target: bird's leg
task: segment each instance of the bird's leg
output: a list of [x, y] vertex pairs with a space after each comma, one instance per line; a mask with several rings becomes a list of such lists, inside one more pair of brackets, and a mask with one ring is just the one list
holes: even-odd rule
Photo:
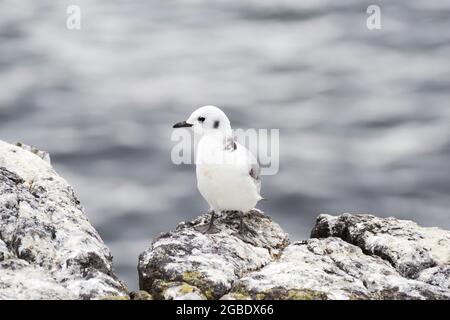
[[242, 213], [240, 220], [239, 234], [244, 235], [244, 228], [249, 228], [245, 225], [244, 220], [244, 216]]
[[211, 212], [210, 222], [209, 225], [208, 230], [212, 229], [216, 226], [214, 226], [215, 216], [215, 212], [213, 209]]
[[245, 235], [247, 233], [254, 233], [253, 230], [252, 230], [248, 227], [246, 223], [244, 223], [244, 215], [242, 212], [240, 220], [239, 232], [241, 235]]
[[248, 235], [253, 236], [257, 235], [255, 234], [257, 233], [250, 228], [247, 225], [244, 221], [244, 215], [245, 215], [242, 211], [240, 215], [239, 231], [233, 234], [242, 240], [248, 240], [244, 238]]
[[198, 226], [196, 229], [198, 231], [204, 234], [211, 234], [219, 232], [214, 223], [215, 219], [215, 212], [213, 209], [211, 212], [211, 216], [209, 224], [205, 225]]

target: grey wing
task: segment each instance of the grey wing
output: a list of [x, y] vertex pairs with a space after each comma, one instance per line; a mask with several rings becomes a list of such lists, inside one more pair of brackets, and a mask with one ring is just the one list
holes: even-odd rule
[[261, 186], [260, 168], [258, 163], [255, 160], [255, 163], [252, 163], [251, 166], [249, 173], [253, 180], [257, 188], [258, 194], [260, 194]]
[[232, 152], [236, 150], [237, 146], [237, 145], [233, 136], [226, 136], [224, 140], [224, 150], [230, 151]]
[[231, 146], [232, 146], [231, 150], [235, 150], [238, 149], [238, 154], [242, 154], [246, 157], [248, 162], [247, 171], [249, 175], [254, 183], [257, 189], [258, 194], [261, 195], [261, 174], [260, 176], [261, 171], [260, 167], [256, 158], [251, 151], [247, 149], [242, 145], [238, 143], [236, 143], [233, 138], [233, 140], [227, 140], [232, 142], [233, 143], [229, 142], [230, 147]]

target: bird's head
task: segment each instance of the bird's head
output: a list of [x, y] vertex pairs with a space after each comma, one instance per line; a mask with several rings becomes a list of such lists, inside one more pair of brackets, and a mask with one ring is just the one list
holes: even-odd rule
[[214, 132], [226, 134], [231, 131], [231, 127], [230, 122], [228, 118], [222, 110], [214, 106], [208, 105], [199, 108], [192, 113], [187, 120], [176, 124], [172, 127], [174, 128], [191, 127], [194, 131], [196, 133], [201, 135]]

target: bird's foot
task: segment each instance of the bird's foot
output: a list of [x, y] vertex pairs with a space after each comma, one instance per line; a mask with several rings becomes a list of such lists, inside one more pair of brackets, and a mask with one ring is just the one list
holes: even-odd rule
[[213, 210], [211, 213], [210, 223], [202, 225], [195, 227], [195, 230], [204, 234], [211, 234], [218, 233], [220, 230], [216, 227], [214, 223], [215, 219], [215, 213]]
[[214, 234], [220, 232], [220, 230], [216, 227], [214, 223], [210, 223], [201, 225], [195, 227], [195, 230], [203, 234]]
[[234, 236], [244, 241], [244, 242], [248, 242], [253, 243], [253, 241], [251, 241], [251, 237], [255, 237], [257, 234], [256, 232], [249, 227], [248, 226], [245, 222], [244, 224], [243, 218], [241, 218], [239, 229], [237, 232], [233, 233]]

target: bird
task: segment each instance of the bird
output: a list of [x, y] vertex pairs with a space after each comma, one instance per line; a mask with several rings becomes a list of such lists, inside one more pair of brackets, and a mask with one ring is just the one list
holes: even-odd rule
[[196, 164], [196, 174], [198, 190], [210, 207], [210, 222], [197, 229], [205, 234], [211, 234], [219, 232], [214, 223], [217, 213], [233, 211], [239, 212], [240, 219], [239, 230], [236, 234], [241, 237], [252, 230], [243, 222], [244, 215], [252, 210], [260, 200], [264, 199], [261, 195], [261, 178], [260, 169], [256, 157], [245, 147], [234, 139], [230, 121], [224, 112], [216, 106], [208, 105], [196, 109], [186, 120], [175, 124], [172, 128], [189, 128], [200, 136], [197, 149]]

